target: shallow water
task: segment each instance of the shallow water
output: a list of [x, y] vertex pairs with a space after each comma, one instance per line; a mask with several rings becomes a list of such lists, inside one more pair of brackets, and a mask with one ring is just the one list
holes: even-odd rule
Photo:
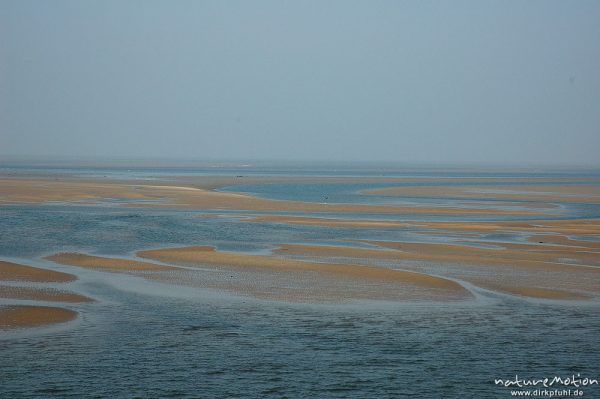
[[[169, 210], [127, 209], [111, 204], [94, 205], [20, 205], [0, 206], [0, 252], [1, 258], [78, 274], [79, 280], [66, 286], [98, 300], [93, 303], [68, 306], [81, 312], [77, 322], [45, 328], [0, 333], [0, 398], [94, 397], [296, 398], [499, 397], [510, 397], [510, 389], [493, 385], [495, 378], [572, 376], [600, 378], [600, 353], [596, 348], [600, 331], [600, 302], [566, 302], [525, 299], [472, 288], [476, 299], [446, 303], [426, 302], [414, 303], [361, 302], [338, 305], [314, 305], [264, 301], [210, 291], [149, 282], [138, 278], [57, 265], [40, 259], [43, 255], [61, 251], [78, 251], [127, 257], [139, 249], [188, 245], [216, 245], [221, 250], [266, 251], [275, 243], [327, 243], [339, 245], [350, 239], [439, 241], [447, 237], [418, 235], [419, 229], [349, 229], [267, 223], [250, 223], [235, 217], [240, 212], [215, 212], [230, 217], [204, 218], [205, 210]], [[275, 190], [295, 199], [301, 194], [314, 195], [298, 186], [264, 186], [261, 195], [277, 197]], [[599, 215], [598, 205], [568, 205], [566, 217]], [[330, 185], [324, 188], [351, 201], [356, 187]], [[583, 388], [586, 397], [600, 397], [599, 386]], [[490, 238], [518, 242], [519, 235], [497, 234]]]
[[[446, 305], [441, 304], [399, 305], [382, 309], [348, 305], [343, 307], [290, 305], [205, 299], [186, 299], [117, 292], [105, 287], [94, 287], [111, 298], [113, 303], [96, 306], [93, 316], [87, 316], [75, 327], [44, 334], [0, 340], [2, 359], [15, 359], [0, 365], [2, 397], [216, 397], [402, 397], [412, 395], [419, 397], [507, 397], [505, 388], [493, 386], [494, 378], [511, 378], [514, 374], [537, 377], [577, 373], [588, 376], [597, 376], [598, 353], [595, 347], [600, 326], [600, 314], [597, 307], [586, 305], [551, 305], [499, 300], [484, 304]], [[593, 387], [587, 393], [598, 392]]]

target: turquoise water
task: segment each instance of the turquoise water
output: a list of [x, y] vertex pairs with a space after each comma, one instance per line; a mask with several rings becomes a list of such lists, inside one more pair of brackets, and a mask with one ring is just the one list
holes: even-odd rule
[[[600, 333], [600, 305], [597, 301], [581, 302], [536, 301], [473, 289], [475, 299], [453, 303], [383, 303], [361, 302], [339, 305], [314, 305], [264, 301], [217, 292], [153, 283], [129, 276], [91, 271], [52, 264], [41, 259], [46, 254], [62, 251], [82, 251], [87, 253], [128, 256], [139, 249], [181, 245], [214, 245], [224, 250], [261, 251], [269, 249], [273, 243], [320, 243], [339, 244], [348, 239], [441, 240], [449, 238], [419, 235], [419, 230], [346, 229], [266, 223], [248, 223], [234, 217], [240, 212], [218, 212], [226, 217], [204, 218], [205, 210], [156, 210], [123, 208], [109, 203], [93, 205], [0, 205], [0, 254], [2, 258], [77, 273], [80, 279], [70, 287], [97, 300], [91, 304], [67, 305], [81, 313], [75, 322], [47, 328], [0, 333], [0, 398], [162, 397], [177, 398], [399, 398], [403, 397], [446, 398], [508, 398], [511, 390], [494, 385], [494, 379], [518, 376], [536, 378], [577, 375], [600, 378], [600, 353], [596, 347]], [[301, 185], [287, 184], [244, 187], [265, 197], [283, 196], [307, 200], [321, 189], [352, 203], [364, 200], [354, 194], [361, 185], [320, 185], [312, 192]], [[565, 205], [568, 217], [599, 216], [598, 205]], [[600, 397], [600, 387], [583, 388], [587, 397]], [[519, 236], [500, 235], [505, 241], [518, 240]], [[423, 219], [440, 217], [421, 215]]]

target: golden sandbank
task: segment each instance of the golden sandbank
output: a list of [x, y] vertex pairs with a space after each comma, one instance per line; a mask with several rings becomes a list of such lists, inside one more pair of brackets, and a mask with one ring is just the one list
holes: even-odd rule
[[0, 306], [0, 329], [10, 329], [30, 327], [36, 327], [51, 324], [61, 323], [73, 320], [77, 317], [77, 312], [67, 309], [56, 307], [21, 305], [10, 305], [6, 306]]
[[[558, 268], [571, 271], [579, 271], [583, 267], [573, 264], [566, 264], [559, 259], [567, 257], [578, 260], [578, 265], [590, 265], [584, 261], [588, 258], [590, 262], [600, 263], [600, 254], [562, 246], [534, 245], [525, 245], [506, 243], [496, 243], [501, 248], [487, 248], [474, 246], [467, 243], [463, 245], [436, 243], [415, 243], [384, 241], [373, 241], [361, 240], [364, 242], [391, 249], [397, 250], [398, 256], [413, 259], [444, 260], [452, 260], [480, 264], [500, 264], [509, 263], [523, 267], [535, 269], [545, 269]], [[600, 268], [588, 268], [595, 271], [600, 272]]]
[[24, 265], [14, 263], [0, 260], [0, 280], [9, 281], [49, 282], [68, 282], [76, 280], [76, 276], [66, 273]]
[[318, 259], [345, 261], [350, 258], [356, 262], [372, 264], [379, 261], [392, 262], [406, 269], [427, 273], [432, 271], [436, 274], [469, 282], [479, 286], [507, 293], [544, 298], [554, 295], [555, 299], [579, 299], [589, 295], [593, 296], [600, 293], [600, 268], [589, 267], [561, 262], [562, 257], [569, 257], [572, 261], [581, 260], [581, 254], [576, 251], [569, 252], [563, 248], [554, 253], [546, 253], [545, 246], [530, 245], [528, 250], [502, 248], [482, 248], [464, 245], [371, 241], [367, 242], [386, 249], [306, 245], [281, 245], [274, 252], [309, 260]]
[[[553, 251], [546, 250], [546, 246], [526, 245], [530, 250], [513, 250], [501, 247], [495, 249], [478, 247], [470, 245], [460, 245], [429, 243], [416, 243], [360, 240], [362, 242], [393, 250], [393, 251], [377, 249], [340, 246], [333, 246], [286, 244], [280, 245], [273, 252], [284, 255], [295, 256], [354, 258], [364, 259], [368, 258], [389, 259], [415, 261], [424, 260], [429, 261], [463, 263], [478, 265], [513, 265], [534, 270], [539, 269], [547, 270], [554, 269], [565, 271], [600, 273], [600, 268], [588, 267], [581, 265], [561, 262], [560, 259], [567, 257], [574, 259], [588, 255], [588, 253], [560, 248]], [[598, 262], [599, 254], [592, 254], [594, 262]], [[498, 243], [510, 248], [511, 244]]]
[[[0, 306], [0, 328], [32, 327], [68, 321], [76, 317], [76, 312], [66, 309], [53, 307], [33, 306], [11, 305], [7, 306]], [[77, 277], [71, 274], [4, 261], [0, 261], [0, 281], [11, 281], [41, 283], [64, 283], [74, 281]], [[31, 300], [78, 303], [91, 302], [91, 298], [71, 292], [45, 287], [31, 287], [0, 284], [0, 298], [23, 300]]]
[[185, 265], [203, 265], [237, 267], [261, 269], [269, 268], [276, 269], [289, 269], [342, 275], [364, 279], [374, 279], [390, 281], [406, 281], [427, 287], [453, 288], [460, 289], [459, 285], [451, 281], [431, 276], [415, 273], [370, 266], [346, 264], [306, 262], [261, 255], [251, 255], [217, 251], [214, 247], [202, 246], [192, 247], [170, 248], [152, 250], [138, 251], [137, 256], [167, 262]]
[[[592, 266], [599, 264], [600, 254], [595, 248], [544, 243], [494, 243], [495, 247], [481, 247], [468, 242], [455, 244], [393, 242], [386, 241], [362, 241], [378, 248], [286, 244], [278, 246], [273, 252], [282, 257], [217, 251], [214, 247], [203, 246], [146, 250], [136, 253], [139, 257], [192, 268], [185, 269], [117, 258], [96, 257], [82, 254], [59, 254], [46, 258], [60, 263], [86, 267], [105, 268], [110, 271], [152, 270], [157, 266], [173, 272], [167, 275], [155, 274], [143, 277], [180, 284], [195, 285], [228, 290], [257, 297], [294, 300], [379, 299], [415, 299], [465, 296], [467, 291], [457, 283], [444, 277], [461, 280], [489, 289], [510, 294], [549, 299], [581, 299], [600, 294], [600, 268]], [[579, 244], [581, 240], [568, 240], [560, 243]], [[389, 269], [389, 262], [405, 270]], [[378, 266], [378, 261], [384, 261], [386, 267]]]
[[459, 221], [455, 222], [441, 221], [413, 222], [414, 227], [426, 228], [441, 231], [453, 231], [482, 233], [497, 232], [522, 232], [532, 234], [569, 235], [584, 236], [588, 235], [596, 237], [600, 234], [600, 219], [567, 219], [565, 220], [538, 220], [516, 221]]
[[[141, 251], [136, 255], [166, 263], [186, 266], [186, 268], [174, 268], [167, 273], [144, 274], [144, 278], [176, 284], [219, 289], [259, 298], [311, 302], [331, 301], [336, 302], [357, 299], [431, 300], [440, 299], [463, 299], [470, 296], [469, 292], [453, 281], [416, 272], [395, 270], [376, 266], [345, 264], [308, 262], [267, 256], [217, 251], [212, 247], [200, 247], [171, 248]], [[88, 255], [65, 254], [48, 258], [56, 262], [88, 267]], [[106, 265], [120, 264], [120, 270], [110, 266], [106, 271], [125, 271], [128, 265], [123, 259], [113, 258], [102, 258]]]
[[194, 187], [140, 184], [128, 184], [112, 182], [58, 181], [46, 179], [0, 179], [0, 203], [29, 203], [95, 201], [118, 198], [132, 201], [122, 205], [128, 207], [179, 208], [266, 211], [305, 212], [374, 213], [417, 214], [442, 214], [534, 216], [545, 214], [540, 212], [517, 210], [488, 209], [452, 207], [390, 205], [375, 205], [307, 202], [266, 199], [254, 197], [250, 195], [230, 192], [218, 192]]
[[174, 267], [146, 262], [120, 258], [113, 258], [89, 255], [80, 253], [59, 253], [45, 257], [45, 259], [61, 264], [93, 269], [111, 269], [117, 271], [163, 271], [176, 269]]

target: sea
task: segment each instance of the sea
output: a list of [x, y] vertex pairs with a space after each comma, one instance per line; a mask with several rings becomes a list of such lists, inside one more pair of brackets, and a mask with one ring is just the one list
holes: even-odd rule
[[[42, 258], [61, 251], [77, 251], [97, 255], [132, 257], [136, 250], [184, 245], [212, 245], [224, 251], [265, 252], [275, 243], [291, 243], [340, 245], [358, 239], [449, 241], [441, 235], [424, 236], [410, 229], [355, 229], [243, 221], [246, 211], [123, 207], [124, 198], [93, 202], [0, 205], [0, 259], [74, 273], [80, 278], [68, 288], [96, 299], [93, 303], [64, 305], [79, 312], [76, 321], [42, 328], [0, 331], [0, 398], [509, 398], [528, 391], [532, 397], [600, 397], [600, 349], [600, 302], [537, 300], [472, 288], [473, 299], [447, 302], [423, 301], [406, 302], [360, 301], [344, 303], [301, 303], [255, 299], [228, 293], [148, 281], [136, 277], [57, 265]], [[220, 187], [221, 191], [243, 192], [265, 198], [329, 203], [402, 204], [464, 206], [465, 199], [397, 198], [360, 193], [373, 188], [424, 184], [416, 179], [435, 178], [439, 186], [462, 184], [448, 178], [545, 178], [559, 181], [600, 177], [599, 169], [530, 169], [413, 167], [382, 165], [301, 165], [206, 164], [191, 166], [109, 166], [0, 164], [0, 175], [21, 176], [40, 175], [149, 182], [177, 177], [230, 176], [271, 176], [285, 179]], [[514, 216], [395, 214], [346, 214], [341, 217], [411, 221], [436, 220], [512, 220]], [[561, 203], [550, 218], [600, 218], [600, 205], [592, 203]], [[369, 177], [412, 178], [404, 183], [365, 182]], [[314, 181], [285, 181], [286, 176], [332, 177]], [[297, 213], [293, 216], [340, 217], [334, 214]], [[334, 177], [361, 177], [361, 182], [337, 181]], [[0, 299], [0, 304], [41, 302]], [[502, 235], [502, 240], [522, 240], [519, 236]], [[485, 198], [472, 200], [485, 208]]]

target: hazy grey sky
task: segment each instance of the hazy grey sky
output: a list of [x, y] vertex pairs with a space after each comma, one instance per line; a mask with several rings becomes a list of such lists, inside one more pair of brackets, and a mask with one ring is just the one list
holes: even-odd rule
[[126, 1], [0, 0], [0, 155], [142, 157], [249, 159], [374, 160], [409, 162], [600, 163], [600, 1], [435, 1]]

